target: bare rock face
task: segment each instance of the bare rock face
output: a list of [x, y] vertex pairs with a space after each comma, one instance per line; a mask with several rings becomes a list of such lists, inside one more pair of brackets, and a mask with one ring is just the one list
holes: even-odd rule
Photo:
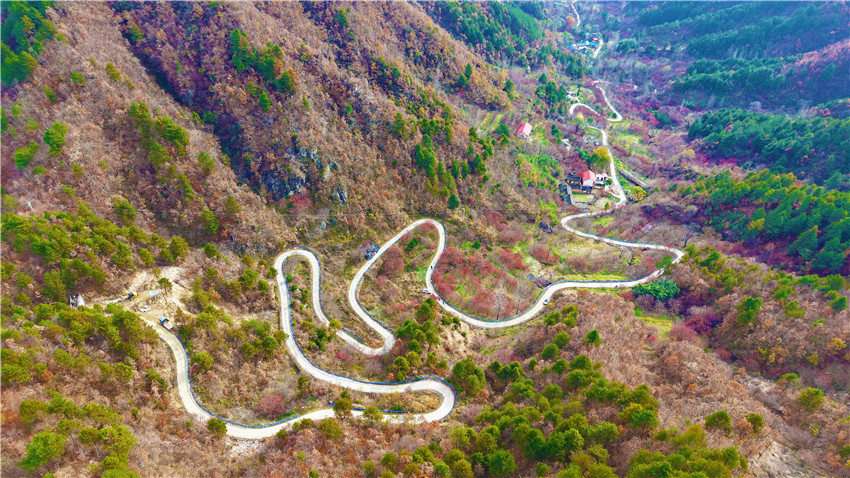
[[332, 200], [342, 203], [344, 206], [348, 201], [348, 194], [344, 186], [341, 184], [335, 188], [330, 196]]

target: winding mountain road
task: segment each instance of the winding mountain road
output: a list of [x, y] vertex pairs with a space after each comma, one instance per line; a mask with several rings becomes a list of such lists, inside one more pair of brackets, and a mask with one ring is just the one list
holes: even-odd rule
[[[605, 118], [611, 122], [621, 122], [623, 119], [622, 115], [614, 108], [610, 101], [604, 88], [598, 85], [604, 81], [597, 80], [593, 82], [602, 93], [603, 99], [610, 110], [614, 113], [615, 117], [613, 118]], [[596, 115], [603, 116], [602, 114], [598, 112], [591, 106], [584, 103], [579, 102], [571, 105], [568, 114], [573, 115], [577, 107], [582, 107], [586, 108]]]
[[[369, 393], [393, 393], [428, 392], [435, 394], [440, 400], [440, 405], [430, 412], [417, 414], [386, 414], [386, 420], [393, 423], [417, 423], [443, 420], [449, 416], [457, 402], [456, 391], [444, 380], [435, 376], [426, 376], [399, 383], [370, 382], [341, 376], [318, 367], [306, 357], [295, 338], [290, 307], [289, 285], [284, 274], [284, 264], [289, 259], [300, 258], [306, 260], [312, 272], [312, 305], [319, 321], [327, 327], [330, 322], [322, 307], [321, 266], [318, 254], [305, 247], [300, 247], [280, 254], [275, 260], [276, 280], [281, 304], [280, 327], [287, 335], [285, 343], [288, 352], [302, 372], [316, 379], [349, 389]], [[387, 250], [413, 229], [427, 224], [437, 228], [439, 239], [436, 252], [426, 272], [425, 283], [445, 312], [475, 327], [493, 329], [514, 326], [535, 318], [554, 294], [564, 289], [579, 288], [628, 288], [651, 281], [663, 274], [664, 269], [658, 269], [647, 275], [634, 280], [614, 281], [596, 281], [564, 280], [555, 282], [544, 288], [530, 307], [518, 315], [500, 320], [482, 318], [469, 314], [445, 299], [434, 286], [433, 273], [446, 247], [446, 230], [442, 223], [425, 217], [412, 223], [389, 240], [357, 272], [351, 282], [347, 295], [349, 304], [360, 319], [379, 335], [384, 344], [379, 347], [370, 347], [345, 329], [336, 333], [344, 342], [365, 355], [378, 356], [388, 353], [396, 341], [393, 330], [373, 317], [360, 303], [358, 297], [360, 285], [365, 275]], [[329, 408], [291, 417], [274, 423], [259, 425], [240, 424], [217, 416], [202, 406], [197, 400], [192, 390], [188, 356], [185, 348], [178, 336], [168, 331], [155, 321], [146, 317], [147, 322], [171, 349], [176, 363], [177, 394], [189, 413], [204, 421], [213, 417], [222, 418], [227, 422], [227, 434], [235, 438], [260, 439], [275, 435], [280, 429], [307, 418], [317, 420], [334, 416], [333, 410]], [[627, 199], [616, 173], [615, 160], [610, 154], [610, 193], [617, 198], [617, 203], [611, 210], [571, 215], [561, 219], [560, 225], [572, 234], [616, 246], [666, 251], [674, 255], [673, 263], [679, 262], [684, 255], [683, 251], [664, 245], [634, 242], [600, 236], [574, 228], [569, 223], [579, 219], [607, 214], [625, 205]], [[610, 122], [621, 122], [623, 117], [611, 104], [606, 91], [599, 86], [606, 104], [616, 116]], [[600, 131], [603, 145], [610, 150], [607, 131], [590, 126]], [[591, 106], [581, 103], [571, 105], [570, 114], [580, 105], [596, 112]], [[571, 4], [579, 25], [580, 20], [573, 4]], [[359, 417], [364, 412], [356, 410], [352, 414]]]
[[575, 7], [575, 3], [574, 1], [570, 1], [569, 5], [559, 2], [553, 2], [553, 4], [563, 6], [567, 6], [571, 7], [575, 15], [576, 23], [574, 27], [574, 28], [578, 28], [581, 24], [581, 20], [576, 8]]

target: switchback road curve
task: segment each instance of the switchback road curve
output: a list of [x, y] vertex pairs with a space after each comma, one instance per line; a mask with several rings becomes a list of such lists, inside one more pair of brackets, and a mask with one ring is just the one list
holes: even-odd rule
[[[321, 278], [321, 265], [318, 255], [308, 248], [300, 247], [280, 254], [275, 260], [276, 278], [281, 304], [280, 327], [287, 335], [285, 343], [288, 352], [301, 371], [314, 378], [348, 389], [369, 393], [391, 393], [428, 392], [435, 394], [440, 400], [438, 408], [426, 413], [386, 414], [386, 420], [392, 423], [415, 423], [440, 421], [448, 417], [457, 404], [457, 394], [451, 385], [440, 377], [426, 376], [399, 383], [370, 382], [341, 376], [318, 367], [306, 357], [295, 339], [292, 324], [289, 289], [284, 270], [285, 260], [296, 257], [307, 261], [312, 273], [312, 304], [318, 320], [327, 327], [330, 322], [322, 307]], [[433, 273], [446, 247], [446, 230], [442, 223], [425, 217], [412, 223], [389, 240], [356, 273], [348, 290], [348, 301], [357, 316], [378, 335], [383, 343], [380, 347], [370, 347], [344, 328], [336, 334], [347, 344], [365, 355], [374, 356], [384, 355], [392, 349], [395, 339], [393, 330], [373, 317], [360, 303], [358, 297], [359, 287], [365, 275], [390, 247], [415, 228], [429, 224], [437, 229], [439, 238], [437, 250], [426, 272], [425, 283], [444, 311], [474, 327], [493, 329], [514, 326], [535, 318], [554, 294], [564, 289], [579, 288], [628, 288], [651, 281], [663, 274], [664, 269], [658, 269], [640, 278], [622, 281], [596, 281], [564, 280], [555, 282], [543, 289], [529, 308], [515, 316], [499, 320], [476, 317], [445, 300], [433, 284]], [[280, 429], [307, 418], [317, 420], [334, 416], [332, 408], [322, 409], [269, 424], [255, 425], [240, 424], [215, 415], [198, 402], [192, 390], [188, 356], [185, 348], [178, 336], [168, 331], [151, 319], [145, 318], [171, 350], [176, 362], [177, 393], [189, 413], [204, 421], [214, 417], [223, 419], [227, 424], [227, 434], [235, 438], [260, 439], [275, 435]], [[683, 251], [669, 246], [628, 241], [601, 236], [574, 228], [569, 223], [575, 220], [607, 214], [625, 205], [627, 200], [617, 176], [614, 157], [611, 153], [609, 162], [612, 182], [609, 193], [617, 197], [617, 204], [607, 211], [569, 215], [561, 219], [560, 225], [572, 234], [620, 247], [661, 250], [674, 255], [673, 263], [679, 262], [684, 255]], [[606, 104], [615, 115], [611, 122], [622, 121], [622, 116], [611, 104], [604, 89], [599, 86]], [[607, 131], [600, 129], [602, 144], [610, 150]], [[596, 112], [589, 105], [578, 103], [571, 106], [570, 115], [579, 105]], [[352, 414], [359, 417], [363, 412], [355, 409]]]

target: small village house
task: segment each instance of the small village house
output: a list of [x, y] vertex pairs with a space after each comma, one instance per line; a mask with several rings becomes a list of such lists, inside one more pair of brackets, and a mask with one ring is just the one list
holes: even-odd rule
[[591, 193], [595, 184], [595, 180], [596, 176], [590, 169], [585, 171], [580, 174], [581, 180], [581, 191], [585, 193]]
[[595, 185], [599, 187], [604, 187], [609, 178], [608, 174], [603, 172], [604, 173], [599, 173], [595, 175]]
[[532, 125], [526, 122], [527, 123], [522, 123], [519, 127], [516, 133], [516, 136], [520, 138], [527, 138], [529, 137], [532, 130]]

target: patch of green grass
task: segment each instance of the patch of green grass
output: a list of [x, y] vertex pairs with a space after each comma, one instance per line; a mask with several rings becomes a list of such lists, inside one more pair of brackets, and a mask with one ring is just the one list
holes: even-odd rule
[[672, 327], [672, 320], [664, 316], [656, 317], [649, 316], [645, 316], [640, 319], [648, 325], [656, 327], [659, 331], [659, 336], [662, 338], [667, 338]]
[[605, 227], [611, 223], [615, 219], [611, 216], [604, 216], [592, 221], [596, 224], [601, 225], [599, 226]]
[[520, 153], [515, 161], [519, 172], [519, 176], [527, 186], [536, 187], [553, 190], [556, 188], [558, 182], [554, 175], [560, 171], [560, 166], [558, 160], [548, 155], [542, 154], [533, 155]]
[[465, 298], [466, 296], [466, 286], [462, 284], [457, 286], [456, 291], [462, 298]]
[[669, 336], [669, 332], [672, 327], [672, 321], [669, 317], [663, 316], [652, 316], [645, 313], [639, 306], [635, 305], [635, 315], [647, 325], [656, 327], [658, 329], [660, 338], [666, 338]]
[[488, 112], [486, 117], [484, 119], [479, 125], [478, 128], [484, 131], [488, 130], [490, 126], [490, 124], [492, 112]]
[[591, 252], [603, 250], [611, 247], [604, 243], [587, 240], [581, 240], [577, 241], [569, 242], [559, 247], [559, 252], [568, 257], [579, 255], [589, 255]]
[[526, 330], [530, 327], [536, 326], [542, 323], [542, 319], [539, 319], [527, 322], [520, 327], [520, 326], [509, 327], [505, 329], [505, 334], [510, 337], [515, 337], [517, 334], [526, 332]]
[[[491, 131], [496, 129], [502, 120], [503, 114], [498, 114], [493, 117], [493, 119], [491, 123], [490, 123], [488, 127], [488, 131]], [[509, 128], [510, 130], [510, 125]]]
[[628, 278], [622, 275], [618, 274], [612, 274], [601, 272], [597, 273], [587, 274], [567, 274], [561, 279], [572, 280], [595, 281], [628, 280]]
[[[481, 248], [481, 245], [479, 241], [472, 242], [467, 241], [460, 245], [459, 249], [463, 251], [467, 251], [471, 249], [475, 249], [477, 250]], [[474, 246], [476, 242], [478, 242], [478, 247]]]
[[546, 137], [546, 134], [542, 125], [542, 123], [536, 123], [534, 127], [532, 134], [532, 141], [545, 144], [551, 144]]

